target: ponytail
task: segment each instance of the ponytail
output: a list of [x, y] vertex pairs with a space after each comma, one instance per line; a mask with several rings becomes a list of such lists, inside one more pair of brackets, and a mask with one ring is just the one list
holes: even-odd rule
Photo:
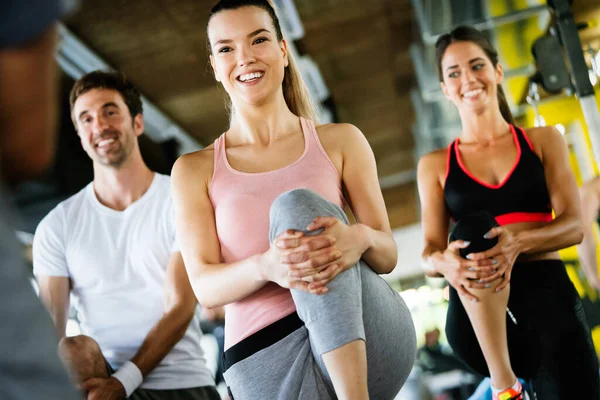
[[318, 122], [318, 116], [317, 109], [306, 84], [301, 75], [300, 70], [293, 54], [288, 51], [288, 65], [284, 73], [283, 86], [282, 88], [285, 101], [292, 113], [306, 119]]
[[500, 111], [505, 121], [512, 125], [516, 124], [515, 123], [514, 118], [511, 111], [509, 106], [502, 86], [499, 83], [497, 86], [497, 95]]

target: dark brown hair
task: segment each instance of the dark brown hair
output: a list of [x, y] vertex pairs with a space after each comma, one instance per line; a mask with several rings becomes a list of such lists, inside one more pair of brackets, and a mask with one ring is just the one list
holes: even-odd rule
[[[282, 85], [283, 93], [285, 101], [291, 112], [297, 115], [310, 120], [317, 121], [317, 110], [311, 98], [308, 88], [303, 80], [298, 67], [292, 53], [288, 51], [288, 65], [285, 70]], [[270, 0], [220, 0], [211, 10], [206, 27], [207, 35], [207, 49], [209, 54], [212, 54], [212, 50], [208, 36], [208, 28], [212, 17], [222, 11], [229, 10], [233, 10], [249, 6], [257, 7], [267, 12], [271, 18], [276, 34], [277, 39], [280, 43], [284, 39], [279, 19], [276, 13], [275, 8]], [[232, 106], [228, 98], [227, 108], [232, 111]]]
[[[132, 119], [139, 114], [143, 114], [143, 108], [140, 93], [127, 78], [123, 73], [116, 71], [107, 71], [97, 70], [84, 75], [77, 80], [70, 92], [69, 98], [71, 114], [75, 103], [78, 97], [93, 89], [110, 89], [119, 92], [128, 108], [131, 115]], [[72, 114], [73, 123], [77, 126], [75, 118]]]
[[[456, 42], [471, 42], [479, 46], [484, 52], [496, 69], [498, 62], [498, 53], [494, 48], [488, 38], [480, 31], [469, 26], [458, 26], [450, 32], [439, 37], [436, 43], [436, 58], [439, 80], [443, 82], [442, 58], [449, 45]], [[500, 111], [505, 120], [510, 124], [514, 124], [514, 119], [511, 112], [502, 86], [497, 84], [497, 94]]]

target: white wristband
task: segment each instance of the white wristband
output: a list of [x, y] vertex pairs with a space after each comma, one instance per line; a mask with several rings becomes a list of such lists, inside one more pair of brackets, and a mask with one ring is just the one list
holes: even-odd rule
[[119, 380], [125, 389], [126, 393], [126, 397], [129, 397], [133, 392], [136, 389], [140, 386], [143, 381], [143, 377], [141, 372], [137, 366], [131, 361], [128, 361], [123, 364], [119, 370], [115, 372], [112, 376]]

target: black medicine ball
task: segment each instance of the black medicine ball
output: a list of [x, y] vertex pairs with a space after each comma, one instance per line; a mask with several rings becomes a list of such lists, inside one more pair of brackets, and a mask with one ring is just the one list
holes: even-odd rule
[[449, 240], [451, 242], [458, 240], [469, 241], [470, 245], [467, 247], [459, 250], [460, 256], [464, 258], [469, 254], [482, 252], [490, 249], [498, 243], [498, 238], [485, 239], [484, 235], [493, 228], [499, 226], [493, 215], [486, 211], [477, 211], [463, 216], [456, 224], [450, 235]]

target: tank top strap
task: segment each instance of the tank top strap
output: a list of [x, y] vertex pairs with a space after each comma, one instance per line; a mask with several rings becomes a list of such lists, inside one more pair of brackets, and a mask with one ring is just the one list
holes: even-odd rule
[[309, 152], [313, 149], [317, 149], [320, 142], [316, 130], [314, 121], [310, 120], [300, 117], [301, 124], [304, 134], [305, 140], [307, 141], [306, 145]]
[[305, 140], [308, 142], [306, 143], [307, 149], [307, 153], [312, 155], [310, 157], [324, 157], [325, 160], [333, 166], [333, 165], [321, 143], [316, 130], [315, 122], [304, 118], [300, 117], [301, 122], [304, 133]]
[[458, 157], [459, 148], [458, 150], [459, 139], [458, 138], [454, 140], [453, 140], [449, 147], [448, 152], [448, 166], [452, 168], [456, 167], [460, 167]]
[[449, 144], [447, 148], [446, 167], [444, 182], [446, 181], [451, 171], [451, 170], [455, 169], [459, 167], [456, 155], [456, 151], [457, 141], [456, 139]]
[[314, 121], [305, 119], [300, 117], [306, 143], [306, 154], [304, 160], [311, 166], [318, 166], [331, 170], [338, 179], [341, 179], [338, 169], [330, 158], [322, 144], [318, 135]]
[[224, 157], [227, 157], [224, 153], [225, 149], [224, 142], [225, 138], [225, 134], [221, 134], [214, 142], [214, 165], [213, 174], [224, 167], [223, 163]]
[[532, 144], [527, 135], [523, 129], [515, 125], [511, 125], [511, 126], [515, 131], [515, 133], [517, 137], [522, 150], [526, 150], [534, 151], [534, 149]]

